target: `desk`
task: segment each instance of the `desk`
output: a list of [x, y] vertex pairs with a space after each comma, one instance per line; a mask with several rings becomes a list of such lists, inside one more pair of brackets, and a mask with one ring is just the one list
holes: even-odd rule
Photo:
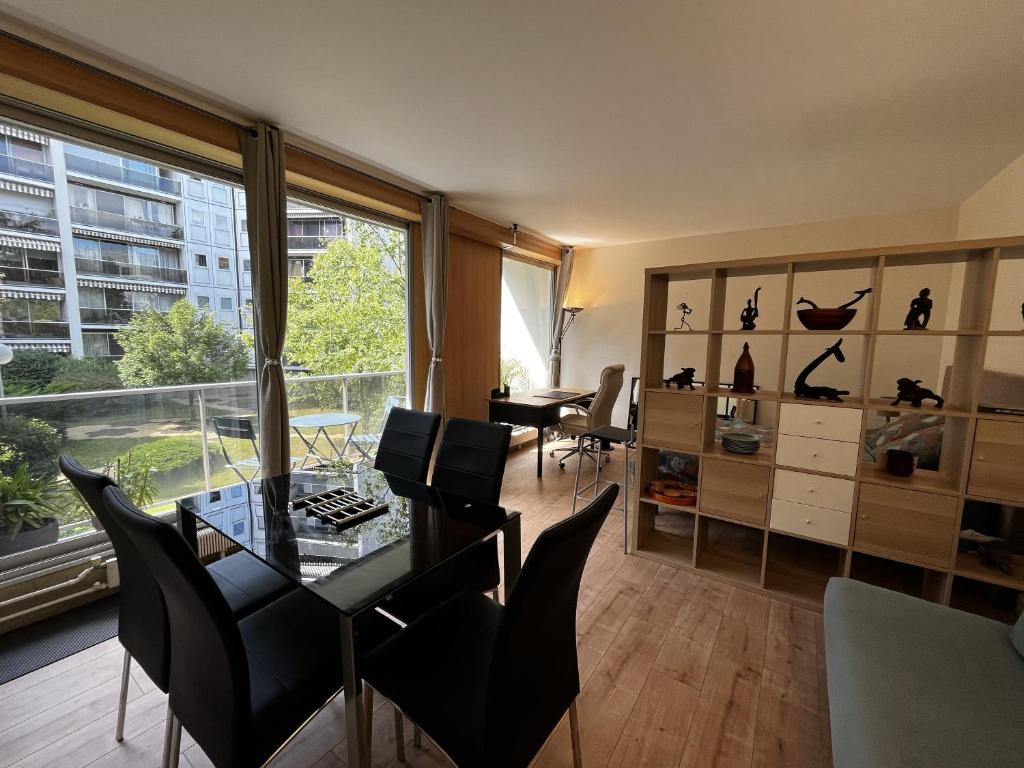
[[481, 543], [502, 533], [505, 589], [511, 591], [521, 567], [521, 516], [497, 506], [468, 501], [410, 481], [394, 481], [367, 467], [349, 476], [344, 484], [367, 498], [387, 500], [390, 509], [385, 514], [340, 530], [300, 513], [296, 515], [290, 501], [343, 485], [318, 473], [299, 471], [265, 480], [239, 484], [179, 500], [176, 508], [181, 534], [195, 547], [198, 523], [209, 525], [290, 579], [297, 588], [306, 589], [338, 610], [343, 658], [323, 662], [342, 664], [349, 767], [368, 766], [364, 704], [362, 699], [360, 665], [366, 648], [360, 648], [360, 629], [376, 608], [422, 584], [425, 577], [443, 574], [445, 568], [454, 569]]
[[571, 395], [560, 399], [547, 398], [539, 396], [553, 391], [552, 387], [511, 394], [508, 398], [489, 398], [489, 421], [536, 428], [538, 432], [537, 441], [537, 477], [542, 477], [543, 443], [543, 433], [546, 428], [558, 424], [561, 416], [560, 412], [562, 407], [596, 395], [595, 390], [558, 387], [557, 391], [571, 393]]

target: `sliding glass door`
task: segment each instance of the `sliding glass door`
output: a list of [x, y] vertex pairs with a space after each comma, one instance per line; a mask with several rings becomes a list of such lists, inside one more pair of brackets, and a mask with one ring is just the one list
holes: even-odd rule
[[548, 372], [554, 269], [511, 257], [504, 257], [502, 267], [501, 317], [501, 379], [511, 387], [512, 391], [522, 391], [544, 387], [547, 382]]

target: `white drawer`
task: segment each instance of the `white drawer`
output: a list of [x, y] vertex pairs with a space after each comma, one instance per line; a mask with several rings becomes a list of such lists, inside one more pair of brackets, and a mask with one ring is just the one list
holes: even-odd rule
[[771, 529], [795, 534], [845, 546], [848, 542], [852, 515], [834, 510], [774, 498], [772, 502], [770, 525]]
[[799, 468], [850, 476], [855, 476], [860, 449], [860, 444], [788, 435], [779, 435], [776, 456], [776, 464]]
[[782, 403], [780, 409], [778, 433], [860, 443], [862, 409], [786, 403]]
[[774, 474], [773, 497], [780, 499], [831, 509], [847, 513], [853, 512], [854, 481], [779, 469]]

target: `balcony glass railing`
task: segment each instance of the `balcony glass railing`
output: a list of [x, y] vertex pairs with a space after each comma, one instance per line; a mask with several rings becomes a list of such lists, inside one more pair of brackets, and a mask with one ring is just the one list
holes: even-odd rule
[[183, 230], [181, 226], [173, 224], [168, 224], [140, 218], [131, 218], [118, 214], [105, 212], [79, 207], [71, 207], [71, 222], [85, 225], [110, 229], [137, 234], [161, 237], [178, 240], [183, 240]]
[[98, 308], [80, 307], [81, 320], [83, 324], [118, 325], [124, 325], [130, 323], [135, 314], [138, 314], [146, 310], [141, 309], [123, 308]]
[[287, 243], [289, 250], [322, 250], [326, 249], [329, 243], [335, 240], [342, 239], [340, 234], [335, 236], [288, 236]]
[[[211, 419], [219, 415], [251, 418], [258, 433], [256, 384], [252, 381], [233, 382], [0, 398], [0, 406], [8, 419], [42, 419], [67, 437], [52, 457], [54, 476], [58, 476], [57, 453], [66, 453], [81, 460], [88, 468], [103, 472], [130, 454], [134, 461], [154, 454], [175, 456], [173, 466], [166, 463], [149, 467], [155, 490], [148, 512], [155, 514], [174, 512], [174, 499], [201, 491], [236, 486], [240, 478], [227, 464], [226, 453], [236, 465], [255, 457], [254, 447], [249, 441], [224, 437], [223, 451]], [[354, 374], [286, 378], [286, 387], [291, 417], [328, 412], [342, 412], [359, 416], [354, 439], [369, 452], [382, 431], [388, 399], [406, 397], [407, 376], [403, 370]], [[94, 529], [87, 512], [70, 496], [59, 512], [61, 542], [39, 549], [27, 561], [52, 556], [55, 551], [71, 551], [103, 542], [105, 534]], [[300, 437], [291, 432], [291, 455], [298, 460], [308, 452]], [[328, 431], [338, 448], [346, 445], [347, 426], [339, 426]], [[348, 445], [346, 456], [355, 462], [362, 458], [354, 445]]]
[[42, 338], [65, 339], [69, 338], [69, 329], [67, 321], [40, 321], [28, 320], [24, 321], [0, 319], [0, 338], [9, 339], [33, 339]]
[[0, 172], [33, 180], [50, 182], [54, 181], [53, 169], [51, 165], [15, 157], [0, 153]]
[[57, 270], [38, 269], [15, 266], [7, 266], [0, 264], [0, 284], [33, 285], [52, 287], [64, 287], [63, 274]]
[[54, 217], [34, 213], [14, 211], [4, 209], [0, 209], [0, 229], [7, 229], [39, 235], [46, 235], [55, 236], [59, 235], [59, 226], [57, 221]]
[[65, 162], [68, 170], [118, 182], [163, 192], [174, 195], [181, 195], [181, 185], [176, 179], [161, 176], [147, 172], [89, 158], [69, 152], [65, 152]]
[[181, 284], [187, 284], [187, 271], [179, 268], [162, 267], [75, 256], [76, 269], [79, 274], [114, 276], [124, 278], [134, 278], [162, 282]]

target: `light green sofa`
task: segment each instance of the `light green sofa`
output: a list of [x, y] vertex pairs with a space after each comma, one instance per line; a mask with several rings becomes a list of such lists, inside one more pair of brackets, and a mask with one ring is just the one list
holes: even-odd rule
[[1024, 616], [1013, 626], [856, 581], [834, 578], [827, 585], [824, 608], [827, 673], [834, 768], [1024, 768]]

